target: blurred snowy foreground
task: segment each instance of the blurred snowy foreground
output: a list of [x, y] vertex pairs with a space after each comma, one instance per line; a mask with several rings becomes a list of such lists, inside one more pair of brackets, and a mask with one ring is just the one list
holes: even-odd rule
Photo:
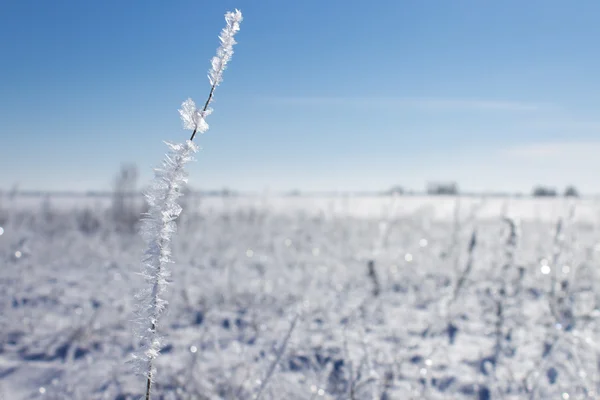
[[[153, 399], [569, 399], [599, 398], [600, 386], [600, 230], [600, 205], [593, 200], [426, 197], [213, 197], [185, 196], [173, 251], [174, 262], [167, 294], [169, 306], [159, 328], [165, 344], [158, 359]], [[135, 293], [145, 283], [139, 274], [143, 243], [136, 229], [141, 210], [141, 199], [120, 199], [51, 197], [46, 199], [4, 195], [0, 200], [0, 399], [138, 399], [145, 391], [145, 378], [135, 375], [127, 362], [139, 344], [133, 332]]]

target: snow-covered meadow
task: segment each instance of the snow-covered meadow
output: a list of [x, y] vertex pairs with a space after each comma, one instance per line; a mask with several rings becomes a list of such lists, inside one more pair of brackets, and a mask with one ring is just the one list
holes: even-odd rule
[[[173, 248], [174, 265], [166, 295], [169, 305], [160, 327], [165, 342], [158, 360], [153, 399], [509, 399], [567, 399], [596, 398], [600, 388], [598, 307], [600, 303], [599, 205], [593, 200], [505, 198], [302, 196], [206, 197], [191, 195], [182, 197], [183, 210]], [[145, 281], [139, 274], [144, 245], [136, 229], [142, 199], [121, 199], [115, 212], [115, 199], [76, 197], [34, 198], [4, 195], [0, 200], [0, 309], [0, 399], [136, 399], [145, 392], [145, 378], [133, 374], [129, 360], [138, 343], [133, 331], [135, 294]]]

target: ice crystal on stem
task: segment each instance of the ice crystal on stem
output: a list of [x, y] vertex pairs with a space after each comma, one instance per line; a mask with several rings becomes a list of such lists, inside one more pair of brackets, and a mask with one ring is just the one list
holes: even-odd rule
[[204, 119], [213, 111], [208, 107], [213, 99], [213, 95], [216, 88], [222, 81], [222, 75], [227, 65], [233, 54], [233, 45], [237, 43], [234, 38], [235, 34], [239, 31], [242, 20], [242, 13], [237, 9], [233, 12], [228, 12], [225, 14], [226, 26], [222, 31], [219, 37], [221, 44], [217, 50], [217, 54], [211, 59], [211, 67], [209, 71], [208, 76], [211, 87], [209, 95], [202, 109], [197, 108], [195, 102], [191, 99], [186, 100], [179, 111], [183, 121], [184, 129], [193, 130], [190, 140], [193, 140], [197, 132], [202, 133], [209, 129]]
[[183, 102], [180, 110], [179, 111], [183, 124], [184, 129], [192, 130], [198, 132], [203, 133], [208, 130], [209, 127], [205, 120], [205, 119], [212, 111], [212, 109], [208, 108], [205, 110], [198, 110], [194, 101], [189, 97], [185, 102]]
[[236, 43], [233, 36], [239, 31], [242, 20], [242, 13], [237, 9], [233, 12], [229, 12], [225, 14], [226, 26], [222, 31], [220, 37], [221, 45], [217, 50], [217, 54], [211, 59], [211, 68], [209, 71], [209, 78], [210, 84], [214, 87], [219, 85], [222, 80], [222, 74], [233, 54], [233, 47]]
[[162, 298], [169, 275], [168, 264], [172, 262], [171, 257], [171, 238], [176, 229], [176, 219], [182, 210], [177, 201], [181, 194], [181, 189], [187, 181], [184, 165], [193, 159], [193, 155], [198, 149], [194, 143], [189, 140], [181, 144], [166, 143], [170, 150], [164, 159], [161, 167], [155, 169], [155, 176], [145, 196], [149, 209], [142, 221], [141, 233], [147, 245], [143, 260], [142, 274], [148, 284], [147, 288], [138, 294], [138, 312], [139, 334], [141, 341], [141, 348], [135, 356], [137, 363], [138, 370], [152, 379], [153, 371], [152, 361], [158, 356], [161, 346], [161, 340], [157, 333], [158, 321], [168, 302]]

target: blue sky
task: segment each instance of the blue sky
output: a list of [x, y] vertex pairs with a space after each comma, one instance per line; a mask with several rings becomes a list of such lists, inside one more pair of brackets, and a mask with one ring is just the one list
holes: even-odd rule
[[529, 191], [537, 182], [562, 188], [571, 182], [587, 193], [600, 193], [600, 104], [599, 1], [504, 1], [358, 1], [326, 0], [280, 1], [47, 1], [0, 1], [0, 189], [18, 183], [22, 189], [65, 190], [109, 189], [121, 162], [137, 163], [144, 184], [166, 149], [161, 140], [180, 141], [187, 138], [176, 109], [188, 96], [202, 103], [209, 91], [206, 75], [226, 10], [241, 8], [244, 19], [233, 58], [213, 103], [214, 112], [208, 119], [211, 129], [197, 139], [202, 149], [189, 169], [191, 187], [206, 189], [227, 187], [245, 191], [381, 190], [397, 184], [420, 191], [429, 180], [456, 180], [464, 190]]

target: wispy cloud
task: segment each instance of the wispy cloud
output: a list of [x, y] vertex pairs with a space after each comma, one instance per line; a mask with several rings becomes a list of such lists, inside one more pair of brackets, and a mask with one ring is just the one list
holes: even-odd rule
[[514, 146], [501, 150], [502, 155], [515, 158], [538, 159], [553, 159], [562, 158], [575, 160], [590, 159], [597, 159], [600, 152], [600, 141], [582, 141], [580, 142], [548, 142], [532, 143]]
[[458, 99], [436, 98], [427, 98], [421, 99], [415, 98], [413, 99], [400, 99], [399, 103], [407, 106], [418, 107], [428, 109], [439, 109], [446, 110], [450, 109], [465, 110], [484, 110], [507, 111], [534, 111], [550, 107], [546, 104], [540, 104], [512, 101], [484, 100], [478, 99]]
[[504, 111], [519, 112], [535, 111], [556, 108], [552, 104], [544, 103], [534, 103], [515, 101], [480, 99], [442, 98], [422, 98], [388, 97], [298, 97], [277, 96], [273, 97], [262, 97], [260, 100], [270, 103], [282, 105], [303, 106], [329, 106], [362, 107], [368, 106], [373, 107], [389, 107], [410, 109], [437, 110], [443, 111], [452, 110]]
[[546, 116], [542, 119], [534, 119], [520, 124], [520, 128], [528, 131], [549, 132], [562, 132], [571, 135], [587, 135], [600, 136], [600, 121], [594, 119], [573, 117], [563, 113], [562, 115], [558, 114], [555, 114], [551, 116]]

